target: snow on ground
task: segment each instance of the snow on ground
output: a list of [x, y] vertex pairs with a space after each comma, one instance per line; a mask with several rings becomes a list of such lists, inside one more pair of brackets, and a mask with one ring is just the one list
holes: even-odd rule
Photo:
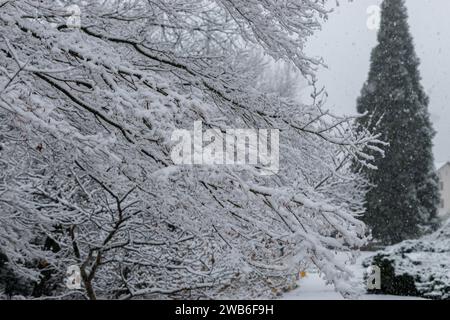
[[[317, 271], [307, 272], [306, 276], [298, 281], [299, 288], [285, 294], [281, 299], [286, 300], [345, 300], [339, 293], [335, 292], [333, 285], [327, 285], [325, 280], [320, 275]], [[350, 267], [354, 273], [356, 281], [361, 284], [361, 290], [364, 290], [365, 284], [363, 279], [364, 269], [362, 265], [363, 260], [375, 254], [375, 252], [362, 252], [355, 265]], [[412, 297], [381, 295], [374, 295], [364, 294], [359, 298], [363, 300], [423, 300], [420, 298]]]

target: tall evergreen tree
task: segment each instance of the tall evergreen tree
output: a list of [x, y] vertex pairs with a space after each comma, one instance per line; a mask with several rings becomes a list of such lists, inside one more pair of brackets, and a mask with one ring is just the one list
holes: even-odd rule
[[382, 7], [381, 25], [378, 35], [378, 44], [372, 52], [368, 81], [364, 84], [361, 95], [357, 103], [358, 112], [369, 114], [359, 120], [360, 124], [382, 134], [382, 139], [390, 144], [386, 149], [385, 157], [376, 161], [377, 170], [363, 169], [374, 187], [367, 193], [365, 222], [371, 227], [373, 236], [385, 244], [391, 244], [419, 236], [428, 228], [435, 226], [438, 201], [438, 189], [437, 177], [434, 171], [432, 148], [432, 139], [435, 133], [432, 127], [428, 111], [429, 100], [420, 84], [419, 63], [414, 47], [407, 20], [407, 11], [403, 0], [384, 0]]

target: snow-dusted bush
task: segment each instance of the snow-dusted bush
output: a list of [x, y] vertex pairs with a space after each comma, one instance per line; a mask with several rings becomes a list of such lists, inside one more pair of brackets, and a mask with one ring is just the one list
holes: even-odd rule
[[[222, 297], [251, 297], [271, 294], [281, 289], [309, 264], [315, 264], [342, 293], [351, 293], [348, 269], [336, 260], [335, 251], [348, 251], [365, 243], [365, 226], [357, 218], [362, 212], [364, 179], [348, 170], [355, 158], [369, 166], [373, 159], [364, 152], [368, 147], [377, 150], [381, 143], [370, 133], [354, 129], [352, 118], [337, 117], [325, 110], [322, 92], [316, 92], [314, 104], [307, 106], [257, 90], [254, 84], [260, 65], [249, 62], [249, 54], [256, 46], [275, 59], [285, 59], [311, 80], [318, 60], [306, 57], [302, 51], [306, 38], [320, 26], [319, 19], [326, 14], [322, 1], [233, 0], [73, 1], [0, 1], [0, 250], [17, 276], [35, 285], [30, 294], [41, 296], [101, 298]], [[195, 120], [201, 120], [206, 128], [256, 128], [281, 130], [280, 173], [262, 177], [253, 166], [175, 166], [171, 159], [171, 133], [178, 128], [191, 129]], [[70, 265], [80, 266], [83, 290], [70, 292], [64, 285], [65, 272]], [[81, 15], [69, 16], [64, 5], [79, 4]]]
[[450, 223], [447, 223], [445, 226], [433, 234], [418, 240], [409, 240], [387, 248], [372, 258], [364, 262], [365, 266], [374, 265], [380, 266], [381, 271], [381, 290], [376, 292], [380, 293], [407, 296], [419, 296], [431, 299], [450, 299]]

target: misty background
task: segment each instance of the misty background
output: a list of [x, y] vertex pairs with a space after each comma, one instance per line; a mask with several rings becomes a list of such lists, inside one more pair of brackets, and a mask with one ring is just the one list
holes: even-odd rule
[[[329, 95], [328, 102], [329, 108], [338, 114], [356, 114], [356, 100], [364, 83], [367, 78], [371, 51], [377, 43], [377, 30], [370, 30], [367, 26], [367, 21], [370, 15], [366, 12], [369, 6], [376, 5], [381, 5], [382, 0], [358, 0], [354, 3], [343, 0], [337, 7], [334, 1], [329, 3], [335, 11], [329, 15], [329, 19], [323, 23], [322, 31], [318, 32], [309, 40], [306, 52], [311, 55], [323, 57], [327, 68], [320, 68], [318, 72], [318, 84], [325, 86]], [[430, 99], [429, 109], [434, 128], [437, 132], [434, 142], [435, 163], [442, 163], [450, 160], [449, 140], [450, 136], [450, 109], [448, 105], [450, 85], [450, 0], [407, 0], [406, 4], [408, 8], [410, 30], [413, 36], [416, 50], [421, 62], [420, 67], [423, 86]]]

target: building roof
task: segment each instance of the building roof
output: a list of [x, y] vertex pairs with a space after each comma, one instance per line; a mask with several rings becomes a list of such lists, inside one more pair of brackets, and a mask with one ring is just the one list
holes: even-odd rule
[[448, 165], [450, 165], [450, 161], [446, 161], [448, 162], [442, 162], [434, 164], [436, 165], [436, 170], [438, 171], [442, 169], [444, 167]]

